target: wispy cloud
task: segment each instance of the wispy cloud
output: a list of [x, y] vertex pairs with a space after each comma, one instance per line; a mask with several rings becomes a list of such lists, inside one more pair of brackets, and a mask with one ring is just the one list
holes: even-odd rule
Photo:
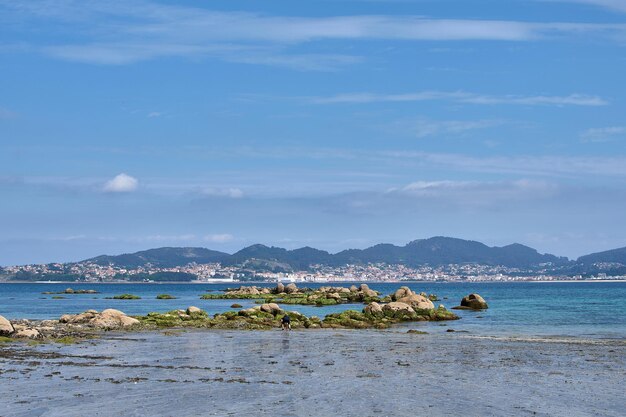
[[492, 203], [496, 200], [502, 200], [521, 199], [530, 197], [541, 198], [552, 196], [559, 188], [557, 184], [550, 182], [539, 180], [520, 179], [511, 181], [454, 181], [450, 180], [430, 181], [417, 181], [400, 188], [391, 188], [388, 193], [424, 198], [452, 198], [460, 202], [474, 201], [472, 202], [488, 201]]
[[566, 3], [575, 3], [592, 5], [617, 11], [626, 12], [626, 2], [623, 0], [538, 0], [543, 1]]
[[[551, 23], [495, 20], [434, 19], [417, 16], [365, 15], [314, 17], [274, 16], [252, 13], [213, 11], [204, 8], [169, 5], [145, 1], [132, 2], [120, 1], [99, 2], [93, 1], [49, 0], [22, 2], [0, 0], [0, 5], [4, 10], [4, 21], [21, 22], [27, 19], [43, 20], [57, 24], [59, 33], [67, 32], [85, 41], [68, 42], [62, 37], [49, 39], [39, 45], [43, 52], [62, 59], [89, 63], [118, 65], [164, 57], [186, 57], [207, 56], [235, 62], [285, 66], [300, 69], [329, 69], [359, 61], [360, 57], [343, 54], [304, 54], [290, 49], [293, 45], [328, 40], [479, 41], [494, 41], [515, 42], [574, 36], [624, 37], [626, 25], [620, 24], [555, 22]], [[11, 24], [13, 30], [20, 24]]]
[[439, 121], [422, 119], [410, 124], [409, 125], [408, 129], [415, 132], [415, 135], [419, 138], [423, 138], [431, 136], [444, 135], [456, 135], [475, 130], [481, 130], [501, 125], [504, 121], [494, 120], [455, 120]]
[[235, 239], [233, 235], [229, 234], [210, 234], [203, 237], [203, 241], [207, 242], [218, 243], [224, 243], [233, 241]]
[[360, 104], [387, 102], [411, 102], [434, 101], [447, 101], [464, 104], [491, 105], [503, 104], [508, 105], [547, 106], [603, 106], [609, 104], [607, 100], [595, 95], [573, 94], [564, 96], [542, 95], [531, 95], [527, 96], [515, 95], [494, 96], [462, 91], [451, 92], [439, 91], [424, 91], [418, 92], [391, 94], [378, 94], [365, 92], [342, 94], [324, 97], [312, 97], [305, 99], [311, 103], [322, 104], [339, 104], [343, 103]]
[[581, 133], [580, 137], [583, 142], [604, 142], [612, 140], [618, 137], [626, 137], [626, 127], [622, 126], [612, 126], [614, 127], [592, 128], [588, 129]]

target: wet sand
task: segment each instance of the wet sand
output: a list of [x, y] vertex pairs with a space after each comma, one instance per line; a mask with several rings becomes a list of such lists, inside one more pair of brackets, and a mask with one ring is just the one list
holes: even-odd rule
[[246, 416], [526, 416], [622, 416], [626, 407], [623, 384], [626, 379], [626, 340], [551, 339], [479, 337], [464, 333], [408, 334], [396, 329], [391, 331], [337, 331], [331, 330], [282, 332], [278, 331], [185, 331], [105, 334], [103, 338], [68, 346], [53, 344], [30, 346], [23, 344], [0, 344], [0, 416], [187, 416]]

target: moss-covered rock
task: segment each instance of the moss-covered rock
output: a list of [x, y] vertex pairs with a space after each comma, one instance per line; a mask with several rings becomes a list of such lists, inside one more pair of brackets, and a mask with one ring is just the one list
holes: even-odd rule
[[122, 295], [118, 295], [111, 297], [104, 297], [107, 299], [126, 300], [134, 300], [141, 299], [141, 297], [136, 295], [130, 294], [120, 294]]
[[171, 295], [167, 294], [160, 294], [156, 296], [156, 299], [162, 300], [166, 300], [174, 299], [178, 298]]

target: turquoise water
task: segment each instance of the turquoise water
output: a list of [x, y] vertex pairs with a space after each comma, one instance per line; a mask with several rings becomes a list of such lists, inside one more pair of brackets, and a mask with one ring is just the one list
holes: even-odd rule
[[[462, 320], [443, 323], [411, 323], [410, 327], [429, 331], [442, 330], [441, 324], [456, 330], [466, 330], [474, 334], [491, 335], [542, 336], [567, 336], [601, 338], [626, 338], [626, 282], [498, 283], [416, 283], [368, 284], [372, 288], [388, 295], [404, 284], [418, 292], [435, 293], [443, 300], [439, 302], [449, 308], [459, 304], [462, 297], [472, 292], [480, 293], [491, 307], [483, 312], [457, 311]], [[237, 302], [247, 308], [255, 304], [250, 300], [200, 300], [200, 296], [208, 290], [219, 290], [239, 284], [85, 284], [1, 283], [0, 288], [0, 314], [10, 319], [26, 318], [33, 319], [57, 318], [66, 313], [77, 313], [90, 309], [117, 308], [130, 315], [145, 314], [151, 311], [165, 311], [195, 305], [212, 314], [229, 310], [232, 303]], [[291, 310], [296, 310], [304, 314], [321, 316], [350, 308], [360, 310], [363, 306], [358, 304], [318, 308], [309, 306], [286, 306]], [[68, 287], [79, 289], [96, 289], [100, 294], [72, 295], [62, 295], [65, 299], [56, 300], [41, 293], [62, 291]], [[129, 292], [141, 296], [142, 300], [110, 300], [104, 298]], [[178, 297], [174, 300], [156, 300], [156, 295], [165, 293]], [[327, 284], [306, 284], [310, 287], [318, 287]]]

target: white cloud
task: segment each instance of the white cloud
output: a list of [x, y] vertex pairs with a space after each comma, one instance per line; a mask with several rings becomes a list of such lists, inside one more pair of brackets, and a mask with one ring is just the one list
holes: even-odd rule
[[117, 193], [126, 192], [130, 192], [134, 191], [138, 188], [139, 182], [137, 179], [124, 173], [121, 173], [112, 179], [106, 182], [103, 189], [106, 192], [113, 192]]
[[615, 136], [621, 136], [626, 137], [626, 127], [620, 126], [612, 126], [614, 127], [595, 128], [591, 128], [581, 133], [580, 137], [583, 142], [604, 142], [612, 140]]
[[234, 240], [234, 236], [230, 234], [210, 234], [205, 236], [204, 236], [203, 240], [207, 242], [218, 243], [225, 243]]
[[[258, 64], [286, 66], [301, 69], [325, 69], [358, 61], [358, 57], [346, 55], [308, 55], [294, 54], [285, 48], [296, 44], [328, 40], [480, 41], [503, 41], [516, 42], [567, 36], [623, 37], [626, 32], [626, 25], [622, 24], [505, 21], [497, 20], [432, 19], [418, 16], [366, 15], [311, 17], [274, 16], [252, 13], [214, 11], [202, 8], [144, 2], [111, 1], [99, 2], [39, 1], [19, 2], [0, 0], [5, 19], [23, 22], [27, 19], [41, 19], [61, 23], [77, 42], [69, 43], [52, 39], [40, 48], [43, 52], [62, 59], [89, 63], [118, 65], [163, 57], [209, 56], [224, 60]], [[607, 5], [618, 4], [616, 0], [603, 0]], [[267, 50], [268, 46], [277, 48], [272, 51]]]
[[565, 96], [531, 95], [532, 96], [509, 95], [499, 96], [485, 95], [461, 91], [454, 92], [434, 91], [424, 91], [411, 93], [391, 94], [357, 93], [341, 94], [325, 97], [315, 97], [306, 99], [315, 104], [355, 103], [402, 102], [447, 101], [458, 103], [489, 105], [502, 104], [536, 106], [564, 106], [568, 105], [583, 106], [603, 106], [609, 104], [606, 100], [597, 96], [578, 94], [572, 94]]

